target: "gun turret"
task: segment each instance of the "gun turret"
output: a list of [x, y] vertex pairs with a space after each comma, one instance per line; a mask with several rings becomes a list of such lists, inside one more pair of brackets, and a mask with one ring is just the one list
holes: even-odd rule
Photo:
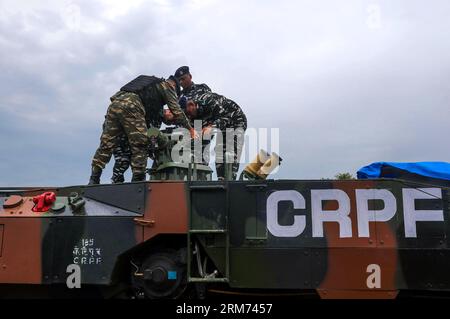
[[150, 140], [149, 155], [153, 162], [152, 168], [148, 169], [147, 172], [150, 176], [150, 180], [194, 180], [207, 181], [212, 179], [212, 169], [207, 165], [194, 163], [192, 151], [187, 162], [181, 159], [186, 159], [186, 156], [177, 156], [176, 161], [173, 157], [174, 148], [180, 141], [183, 137], [181, 131], [177, 131], [175, 127], [169, 127], [161, 131], [155, 128], [148, 129], [148, 136]]

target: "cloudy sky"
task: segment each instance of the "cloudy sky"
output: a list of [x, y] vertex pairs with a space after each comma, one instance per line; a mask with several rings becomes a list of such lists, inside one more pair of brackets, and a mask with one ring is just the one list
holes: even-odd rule
[[[208, 84], [213, 90], [234, 100], [244, 109], [252, 128], [280, 128], [280, 152], [285, 161], [275, 178], [311, 179], [334, 176], [338, 172], [356, 173], [359, 168], [375, 161], [450, 161], [450, 107], [450, 2], [446, 0], [421, 1], [415, 0], [290, 0], [231, 0], [226, 1], [210, 0], [101, 0], [97, 1], [35, 0], [0, 0], [0, 186], [70, 185], [87, 183], [90, 172], [90, 161], [98, 145], [102, 122], [110, 97], [124, 84], [139, 74], [151, 74], [166, 77], [182, 65], [190, 65], [195, 82]], [[106, 171], [102, 181], [107, 182], [110, 174]]]

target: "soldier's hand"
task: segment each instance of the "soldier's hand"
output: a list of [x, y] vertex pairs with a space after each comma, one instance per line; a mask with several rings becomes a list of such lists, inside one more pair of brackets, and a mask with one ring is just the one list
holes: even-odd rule
[[190, 134], [192, 139], [199, 139], [200, 137], [198, 133], [196, 132], [194, 128], [191, 128], [190, 130]]
[[207, 135], [211, 134], [212, 130], [212, 126], [210, 125], [208, 126], [207, 126], [202, 129], [202, 133], [203, 135]]

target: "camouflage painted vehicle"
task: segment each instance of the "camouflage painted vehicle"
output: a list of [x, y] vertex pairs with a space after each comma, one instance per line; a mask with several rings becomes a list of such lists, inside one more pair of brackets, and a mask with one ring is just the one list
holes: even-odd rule
[[[309, 292], [323, 298], [394, 298], [402, 291], [450, 291], [450, 223], [450, 195], [448, 187], [422, 184], [392, 179], [345, 181], [303, 180], [269, 180], [252, 178], [238, 181], [157, 181], [124, 184], [33, 189], [0, 189], [0, 282], [5, 291], [21, 287], [25, 289], [60, 287], [59, 291], [77, 291], [66, 287], [74, 268], [80, 267], [81, 287], [100, 287], [107, 297], [125, 291], [130, 296], [154, 298], [176, 298], [189, 291], [196, 291], [201, 298], [209, 288], [234, 291]], [[49, 208], [44, 199], [57, 195]]]

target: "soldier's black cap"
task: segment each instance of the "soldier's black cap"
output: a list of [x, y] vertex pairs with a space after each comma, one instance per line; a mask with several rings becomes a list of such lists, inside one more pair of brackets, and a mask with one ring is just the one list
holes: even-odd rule
[[179, 78], [186, 74], [190, 74], [190, 71], [188, 66], [183, 66], [179, 68], [178, 68], [175, 73], [174, 76], [177, 78]]

